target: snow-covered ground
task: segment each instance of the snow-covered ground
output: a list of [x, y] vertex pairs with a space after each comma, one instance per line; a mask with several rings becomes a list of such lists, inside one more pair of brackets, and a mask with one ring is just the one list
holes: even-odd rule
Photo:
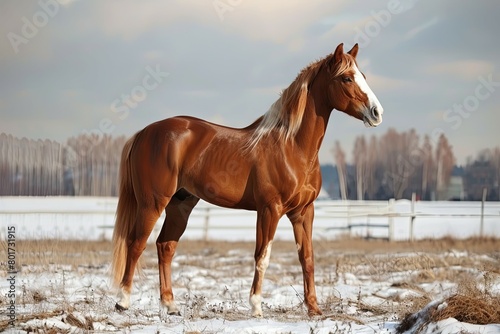
[[[294, 252], [277, 246], [271, 257], [271, 263], [264, 282], [263, 295], [264, 318], [251, 318], [248, 296], [253, 274], [253, 260], [251, 251], [235, 247], [221, 252], [211, 246], [205, 247], [196, 245], [199, 251], [180, 251], [174, 259], [173, 267], [174, 293], [181, 310], [181, 316], [170, 316], [160, 311], [156, 253], [151, 249], [144, 254], [145, 272], [136, 276], [130, 309], [121, 313], [114, 311], [115, 295], [109, 284], [108, 266], [77, 260], [79, 265], [47, 263], [23, 265], [16, 275], [16, 313], [18, 320], [15, 327], [8, 327], [9, 333], [93, 333], [113, 332], [118, 333], [264, 333], [394, 333], [404, 314], [416, 300], [433, 301], [431, 305], [442, 304], [442, 300], [457, 290], [457, 277], [475, 282], [489, 293], [500, 294], [500, 275], [485, 268], [498, 268], [499, 257], [452, 249], [444, 252], [422, 252], [418, 251], [386, 253], [380, 252], [366, 253], [361, 250], [345, 252], [329, 249], [327, 244], [320, 243], [316, 248], [316, 279], [319, 304], [324, 313], [322, 317], [309, 318], [302, 304], [302, 274]], [[423, 333], [500, 333], [500, 324], [472, 325], [448, 319], [430, 325]], [[10, 289], [6, 274], [2, 272], [0, 281], [1, 319], [6, 319], [7, 295]], [[429, 308], [423, 308], [414, 327], [406, 333], [413, 333], [428, 316]], [[88, 257], [73, 250], [75, 257]], [[40, 256], [35, 249], [32, 256]]]
[[[16, 314], [19, 319], [14, 327], [8, 327], [6, 332], [95, 333], [107, 332], [128, 333], [283, 333], [395, 333], [404, 312], [416, 300], [433, 301], [429, 307], [423, 307], [416, 325], [406, 332], [411, 334], [427, 318], [431, 305], [444, 304], [442, 300], [457, 290], [457, 276], [474, 281], [491, 293], [500, 294], [499, 256], [449, 249], [442, 252], [415, 251], [398, 253], [386, 252], [367, 253], [361, 250], [344, 253], [327, 248], [329, 240], [346, 230], [328, 229], [335, 224], [347, 224], [347, 218], [328, 216], [327, 209], [317, 213], [316, 256], [316, 281], [319, 304], [325, 315], [309, 319], [302, 304], [302, 275], [295, 252], [273, 251], [263, 287], [263, 319], [251, 318], [248, 297], [254, 269], [252, 252], [247, 249], [233, 249], [223, 253], [207, 246], [197, 253], [179, 252], [173, 263], [174, 293], [181, 309], [182, 316], [169, 316], [160, 311], [157, 263], [155, 251], [146, 253], [144, 274], [136, 276], [130, 310], [119, 313], [114, 310], [115, 292], [110, 288], [108, 264], [82, 263], [70, 265], [53, 262], [20, 266], [16, 275]], [[76, 200], [67, 198], [19, 200], [0, 197], [0, 218], [2, 230], [15, 225], [18, 246], [25, 239], [45, 237], [88, 239], [108, 238], [111, 230], [116, 199], [91, 198]], [[450, 235], [463, 237], [479, 234], [478, 217], [445, 218], [428, 216], [416, 221], [415, 238]], [[231, 216], [225, 212], [217, 216], [217, 226], [229, 226], [226, 230], [219, 228], [209, 232], [209, 237], [225, 240], [253, 240], [253, 216], [233, 210]], [[500, 324], [474, 325], [448, 319], [430, 325], [421, 333], [500, 333]], [[444, 214], [457, 208], [459, 214], [479, 213], [480, 203], [439, 203], [417, 203], [416, 211]], [[0, 325], [8, 320], [9, 284], [7, 269], [7, 253], [2, 246], [0, 262]], [[487, 203], [484, 229], [487, 236], [500, 235], [500, 219], [493, 217], [500, 209], [499, 203]], [[192, 233], [189, 225], [185, 238], [195, 240], [203, 235], [203, 205], [199, 217], [194, 215]], [[394, 236], [408, 236], [409, 217], [395, 218]], [[290, 225], [282, 222], [277, 237], [282, 240], [293, 240]], [[410, 213], [409, 201], [396, 202], [395, 212]], [[370, 224], [387, 223], [388, 217], [377, 218], [377, 208], [372, 208], [374, 215], [369, 217]], [[53, 214], [54, 206], [70, 210], [72, 214]], [[366, 222], [367, 217], [356, 218], [354, 214], [350, 223]], [[234, 220], [248, 228], [232, 229]], [[40, 257], [40, 251], [33, 250], [33, 257]], [[24, 212], [17, 221], [14, 212]], [[75, 258], [87, 256], [74, 251]], [[6, 231], [2, 231], [2, 243], [6, 240]], [[364, 235], [368, 231], [361, 229], [359, 234]]]

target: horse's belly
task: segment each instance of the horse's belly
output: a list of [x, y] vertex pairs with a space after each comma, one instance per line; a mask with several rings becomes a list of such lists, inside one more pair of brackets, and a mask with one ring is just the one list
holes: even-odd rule
[[231, 178], [220, 175], [217, 177], [206, 175], [203, 179], [191, 180], [190, 184], [183, 187], [189, 192], [205, 201], [218, 206], [230, 208], [251, 210], [255, 210], [255, 202], [252, 197], [247, 194], [246, 193], [244, 184], [240, 184]]

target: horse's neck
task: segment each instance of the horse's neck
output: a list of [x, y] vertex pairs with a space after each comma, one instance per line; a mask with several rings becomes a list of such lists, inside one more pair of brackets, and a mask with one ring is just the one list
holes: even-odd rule
[[321, 145], [327, 126], [332, 109], [328, 105], [328, 101], [324, 99], [321, 94], [316, 94], [312, 90], [308, 96], [306, 108], [299, 131], [297, 133], [294, 139], [296, 144], [309, 159], [314, 159], [317, 155]]

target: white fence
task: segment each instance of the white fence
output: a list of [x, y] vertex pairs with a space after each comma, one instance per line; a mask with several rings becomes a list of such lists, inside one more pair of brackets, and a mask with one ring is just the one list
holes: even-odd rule
[[[481, 202], [413, 202], [405, 200], [397, 201], [316, 201], [315, 206], [314, 238], [329, 240], [344, 234], [369, 238], [381, 238], [389, 240], [402, 240], [445, 237], [450, 236], [461, 238], [483, 235], [500, 237], [500, 202], [486, 202], [483, 209]], [[82, 197], [0, 197], [0, 235], [3, 241], [7, 226], [16, 226], [16, 239], [56, 238], [65, 239], [85, 239], [94, 240], [111, 238], [117, 201], [116, 198]], [[184, 238], [196, 239], [239, 240], [254, 240], [256, 213], [251, 211], [224, 209], [202, 202], [193, 210]], [[287, 218], [282, 218], [278, 226], [277, 239], [293, 240], [293, 232]], [[161, 217], [150, 240], [154, 240], [161, 227], [164, 217]]]

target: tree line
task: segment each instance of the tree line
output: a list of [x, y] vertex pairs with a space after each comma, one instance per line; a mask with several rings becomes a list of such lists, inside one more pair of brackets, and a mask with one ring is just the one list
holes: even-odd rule
[[[352, 161], [347, 160], [346, 153], [337, 141], [331, 150], [336, 164], [336, 169], [323, 170], [324, 188], [335, 198], [372, 200], [408, 198], [415, 192], [421, 200], [447, 199], [447, 192], [453, 172], [461, 176], [467, 193], [462, 199], [476, 200], [481, 198], [484, 187], [488, 187], [488, 200], [499, 200], [500, 161], [500, 147], [481, 151], [476, 159], [469, 159], [465, 167], [457, 168], [453, 148], [443, 133], [434, 139], [426, 135], [422, 138], [413, 130], [399, 132], [394, 129], [390, 129], [380, 137], [373, 136], [368, 139], [364, 136], [357, 137], [352, 150]], [[18, 138], [5, 134], [0, 134], [0, 195], [21, 196], [117, 196], [119, 165], [122, 148], [126, 141], [127, 137], [112, 137], [108, 135], [83, 134], [69, 139], [64, 143], [48, 140], [35, 140], [24, 138]], [[333, 173], [339, 176], [332, 181], [331, 177]]]
[[118, 137], [91, 135], [86, 134], [70, 138], [64, 144], [49, 140], [35, 140], [24, 138], [20, 139], [6, 134], [0, 134], [0, 195], [23, 196], [56, 196], [60, 195], [79, 196], [118, 196], [118, 173], [121, 150], [126, 140], [126, 137]]
[[[332, 153], [336, 163], [338, 178], [340, 198], [345, 199], [362, 199], [369, 200], [394, 198], [398, 199], [405, 198], [409, 199], [414, 192], [419, 200], [446, 200], [453, 199], [480, 200], [482, 189], [489, 188], [488, 200], [499, 200], [498, 195], [500, 176], [500, 148], [489, 149], [482, 151], [476, 159], [469, 158], [465, 167], [456, 167], [456, 161], [452, 146], [443, 132], [434, 138], [427, 135], [421, 138], [414, 129], [407, 131], [399, 132], [394, 129], [390, 129], [380, 138], [373, 136], [368, 140], [363, 136], [358, 136], [355, 140], [352, 155], [353, 159], [350, 165], [346, 158], [346, 154], [339, 142], [335, 142]], [[463, 194], [450, 195], [450, 182], [454, 173], [458, 178], [458, 187], [463, 188]]]
[[[467, 195], [466, 199], [473, 200], [480, 200], [485, 195], [487, 200], [496, 201], [500, 201], [500, 147], [497, 147], [480, 151], [475, 159], [469, 158], [463, 174], [464, 185], [467, 190]], [[486, 188], [486, 194], [484, 192]]]

